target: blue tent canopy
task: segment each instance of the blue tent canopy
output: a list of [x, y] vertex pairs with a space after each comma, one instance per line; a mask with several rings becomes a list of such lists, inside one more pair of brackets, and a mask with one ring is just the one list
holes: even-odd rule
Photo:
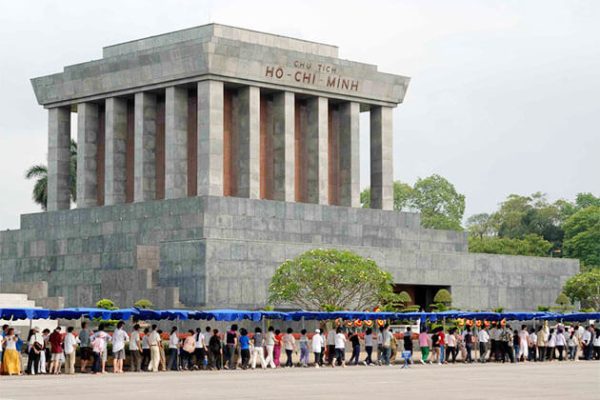
[[50, 315], [50, 310], [41, 308], [0, 308], [0, 319], [10, 320], [31, 319], [48, 319]]
[[[209, 310], [197, 311], [198, 315], [193, 319], [199, 319], [221, 321], [231, 321], [250, 320], [256, 322], [260, 321], [264, 312], [258, 311], [235, 310], [231, 309], [218, 309], [216, 310]], [[284, 313], [278, 313], [282, 315], [286, 313]]]
[[111, 310], [109, 310], [98, 308], [62, 308], [64, 309], [52, 310], [51, 309], [49, 319], [79, 319], [85, 317], [92, 319], [96, 319], [97, 318], [107, 320], [112, 318]]
[[326, 312], [318, 311], [295, 311], [291, 312], [275, 311], [254, 311], [227, 309], [205, 310], [185, 310], [177, 309], [155, 310], [132, 308], [109, 310], [98, 308], [66, 308], [55, 310], [51, 310], [40, 308], [0, 308], [0, 319], [77, 319], [84, 318], [110, 320], [128, 320], [132, 318], [143, 320], [200, 320], [233, 321], [249, 320], [256, 322], [266, 319], [283, 320], [334, 320], [338, 319], [349, 320], [423, 320], [436, 321], [440, 319], [450, 319], [459, 318], [496, 321], [501, 319], [522, 321], [531, 320], [561, 320], [566, 322], [577, 321], [596, 320], [600, 319], [600, 312], [589, 313], [578, 312], [567, 314], [560, 314], [549, 312], [507, 312], [503, 313], [487, 312], [471, 312], [451, 310], [442, 312], [411, 312], [403, 313], [381, 312], [345, 311]]

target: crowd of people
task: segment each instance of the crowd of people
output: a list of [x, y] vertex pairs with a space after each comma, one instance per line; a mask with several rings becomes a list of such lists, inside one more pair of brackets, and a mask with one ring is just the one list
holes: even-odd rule
[[[395, 361], [402, 360], [405, 367], [416, 362], [426, 364], [506, 362], [513, 363], [576, 360], [600, 360], [600, 330], [593, 325], [586, 326], [558, 324], [551, 328], [546, 322], [536, 329], [523, 325], [517, 330], [504, 323], [446, 328], [439, 326], [429, 330], [424, 325], [417, 335], [409, 325], [403, 333], [393, 333], [389, 325], [367, 329], [333, 326], [326, 332], [326, 325], [309, 334], [304, 328], [297, 335], [291, 327], [283, 332], [270, 325], [265, 333], [259, 326], [252, 332], [233, 323], [223, 334], [209, 326], [181, 333], [174, 327], [167, 333], [152, 325], [143, 329], [137, 322], [128, 333], [124, 321], [119, 321], [111, 335], [106, 330], [106, 325], [101, 322], [94, 332], [85, 321], [77, 333], [71, 325], [64, 333], [59, 326], [53, 330], [33, 328], [25, 340], [10, 326], [4, 324], [0, 338], [0, 371], [7, 375], [32, 374], [70, 374], [75, 374], [77, 353], [80, 359], [79, 368], [80, 373], [105, 374], [110, 351], [113, 373], [123, 373], [128, 357], [128, 371], [151, 371], [211, 369], [243, 369], [291, 367], [345, 367], [349, 365], [376, 365], [391, 366]], [[22, 367], [23, 352], [27, 354], [26, 368]], [[417, 346], [421, 356], [413, 353]], [[345, 360], [349, 348], [350, 358]]]

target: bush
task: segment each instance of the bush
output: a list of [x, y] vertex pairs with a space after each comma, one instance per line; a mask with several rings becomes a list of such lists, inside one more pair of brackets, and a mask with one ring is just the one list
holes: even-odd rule
[[134, 307], [141, 309], [153, 309], [154, 307], [153, 303], [150, 300], [146, 299], [140, 299], [134, 303]]

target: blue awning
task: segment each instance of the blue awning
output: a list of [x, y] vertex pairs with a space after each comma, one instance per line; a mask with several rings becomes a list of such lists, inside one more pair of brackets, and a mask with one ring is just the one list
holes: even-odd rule
[[10, 320], [31, 319], [48, 319], [50, 315], [50, 310], [41, 308], [0, 308], [0, 319]]
[[79, 319], [85, 317], [92, 319], [99, 319], [108, 320], [112, 317], [111, 310], [109, 310], [98, 308], [63, 308], [65, 309], [51, 310], [49, 318], [52, 319]]

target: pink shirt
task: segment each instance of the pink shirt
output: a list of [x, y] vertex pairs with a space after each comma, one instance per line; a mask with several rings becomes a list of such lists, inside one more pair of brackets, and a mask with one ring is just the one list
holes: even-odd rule
[[419, 346], [421, 347], [425, 347], [429, 345], [429, 337], [427, 333], [425, 332], [421, 332], [419, 335]]
[[101, 353], [104, 352], [107, 334], [103, 332], [97, 333], [93, 340], [92, 343], [93, 352], [97, 353]]

